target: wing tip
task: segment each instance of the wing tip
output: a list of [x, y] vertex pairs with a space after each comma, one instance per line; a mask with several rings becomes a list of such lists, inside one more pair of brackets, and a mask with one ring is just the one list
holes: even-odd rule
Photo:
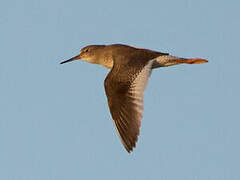
[[134, 145], [130, 147], [124, 145], [124, 146], [126, 150], [130, 155], [131, 151], [132, 153], [133, 151], [136, 146], [137, 145]]
[[137, 144], [139, 133], [136, 138], [137, 139], [135, 139], [132, 141], [130, 141], [130, 144], [128, 144], [123, 140], [125, 139], [122, 139], [122, 143], [124, 146], [124, 147], [129, 154], [132, 152], [133, 152], [134, 148], [136, 148], [136, 142]]

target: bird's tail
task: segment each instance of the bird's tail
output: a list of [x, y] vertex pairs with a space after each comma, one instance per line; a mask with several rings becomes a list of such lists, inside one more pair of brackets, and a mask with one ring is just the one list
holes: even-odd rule
[[198, 58], [189, 58], [191, 59], [186, 58], [182, 58], [174, 56], [168, 55], [163, 55], [165, 56], [160, 56], [157, 58], [156, 59], [153, 64], [152, 68], [163, 67], [164, 67], [180, 64], [198, 64], [207, 63], [208, 61], [204, 59]]

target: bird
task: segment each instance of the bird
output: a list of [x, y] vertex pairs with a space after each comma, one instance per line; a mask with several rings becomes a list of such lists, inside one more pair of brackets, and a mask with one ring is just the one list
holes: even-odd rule
[[144, 91], [152, 71], [152, 69], [180, 64], [196, 64], [207, 63], [208, 60], [200, 58], [184, 58], [173, 56], [168, 53], [164, 53], [152, 50], [121, 44], [112, 44], [108, 45], [89, 45], [81, 49], [79, 54], [71, 58], [60, 63], [62, 64], [78, 60], [82, 60], [89, 63], [102, 65], [110, 70], [104, 81], [104, 86], [108, 104], [111, 115], [121, 141], [128, 153], [132, 152], [136, 145], [138, 138], [142, 119], [143, 107], [143, 101]]

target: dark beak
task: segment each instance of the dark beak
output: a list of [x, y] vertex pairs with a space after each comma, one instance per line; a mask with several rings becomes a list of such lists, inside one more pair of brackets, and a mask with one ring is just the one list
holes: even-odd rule
[[60, 64], [69, 63], [67, 62], [72, 62], [72, 61], [80, 59], [80, 55], [78, 55], [76, 56], [71, 58], [67, 60], [60, 63]]

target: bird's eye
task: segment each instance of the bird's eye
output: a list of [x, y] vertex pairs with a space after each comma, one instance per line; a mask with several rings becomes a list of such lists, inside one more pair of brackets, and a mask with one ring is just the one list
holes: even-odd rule
[[88, 49], [86, 49], [85, 52], [88, 52]]

